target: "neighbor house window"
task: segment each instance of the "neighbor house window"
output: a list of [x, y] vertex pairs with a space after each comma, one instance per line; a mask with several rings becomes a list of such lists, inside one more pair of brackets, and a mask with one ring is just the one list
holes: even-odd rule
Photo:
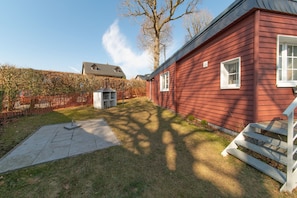
[[97, 65], [93, 64], [91, 67], [92, 70], [100, 70], [100, 69]]
[[114, 70], [114, 72], [120, 73], [121, 72], [122, 72], [120, 68], [118, 67], [117, 66]]
[[166, 72], [162, 74], [160, 76], [160, 91], [169, 91], [169, 72]]
[[221, 63], [221, 71], [220, 69], [221, 75], [220, 73], [221, 81], [221, 89], [236, 89], [240, 88], [240, 74], [241, 62], [241, 58], [239, 57], [237, 58], [236, 58], [222, 62]]
[[293, 87], [297, 85], [297, 37], [295, 36], [289, 36], [279, 35], [277, 41], [277, 49], [278, 47], [277, 54], [277, 86], [282, 87]]

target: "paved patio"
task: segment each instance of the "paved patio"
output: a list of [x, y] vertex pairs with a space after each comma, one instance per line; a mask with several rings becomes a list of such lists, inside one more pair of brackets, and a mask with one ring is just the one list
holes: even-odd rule
[[68, 130], [63, 127], [71, 125], [71, 123], [58, 124], [43, 126], [39, 130], [29, 137], [0, 159], [0, 173], [2, 173], [18, 169], [25, 167], [47, 162], [64, 158], [95, 151], [101, 149], [106, 148], [120, 144], [120, 143], [106, 122], [102, 119], [98, 119], [94, 120], [89, 120], [76, 122], [80, 127]]

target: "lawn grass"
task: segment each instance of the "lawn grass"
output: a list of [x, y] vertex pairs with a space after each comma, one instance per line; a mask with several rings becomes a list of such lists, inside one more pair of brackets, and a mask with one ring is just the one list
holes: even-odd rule
[[122, 143], [121, 145], [91, 153], [30, 167], [0, 175], [0, 197], [143, 197], [297, 197], [296, 189], [292, 195], [278, 192], [281, 184], [231, 156], [223, 157], [219, 154], [233, 138], [225, 134], [190, 124], [180, 117], [167, 110], [155, 106], [144, 98], [130, 100], [111, 109], [99, 110], [85, 106], [73, 108], [62, 109], [40, 116], [33, 116], [21, 118], [5, 127], [4, 132], [1, 136], [1, 155], [3, 155], [2, 148], [7, 151], [27, 136], [43, 125], [65, 122], [72, 120], [83, 120], [97, 118], [104, 118]]

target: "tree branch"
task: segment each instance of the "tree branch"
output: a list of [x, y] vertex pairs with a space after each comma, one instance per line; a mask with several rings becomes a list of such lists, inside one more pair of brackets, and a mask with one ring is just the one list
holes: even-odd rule
[[[199, 1], [200, 0], [165, 0], [165, 4], [163, 0], [124, 0], [125, 4], [127, 7], [128, 12], [126, 16], [138, 17], [142, 17], [143, 20], [142, 25], [143, 37], [141, 38], [141, 42], [148, 42], [147, 44], [143, 44], [143, 46], [146, 46], [153, 50], [154, 58], [154, 68], [158, 67], [159, 63], [159, 59], [158, 55], [160, 54], [159, 47], [161, 41], [169, 42], [171, 35], [171, 30], [170, 21], [176, 20], [183, 17], [185, 15], [192, 13]], [[181, 7], [186, 9], [180, 14], [176, 15], [177, 9]]]

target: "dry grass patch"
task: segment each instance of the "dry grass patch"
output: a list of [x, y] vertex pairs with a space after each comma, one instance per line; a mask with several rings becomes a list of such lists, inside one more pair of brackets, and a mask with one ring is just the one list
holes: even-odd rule
[[[79, 120], [97, 118], [104, 118], [121, 141], [122, 145], [78, 156], [23, 169], [0, 175], [0, 195], [7, 197], [285, 197], [289, 195], [279, 193], [280, 184], [240, 161], [230, 156], [224, 158], [219, 154], [231, 140], [230, 136], [190, 124], [171, 112], [155, 106], [144, 98], [128, 100], [125, 104], [120, 104], [116, 107], [104, 110], [98, 110], [88, 107], [71, 108], [59, 110], [53, 113], [62, 121], [74, 119]], [[45, 124], [47, 118], [54, 115], [48, 114], [41, 119], [37, 117], [29, 117], [18, 120], [23, 122], [30, 121], [30, 119], [39, 120], [39, 125]], [[290, 197], [297, 197], [296, 190]]]

